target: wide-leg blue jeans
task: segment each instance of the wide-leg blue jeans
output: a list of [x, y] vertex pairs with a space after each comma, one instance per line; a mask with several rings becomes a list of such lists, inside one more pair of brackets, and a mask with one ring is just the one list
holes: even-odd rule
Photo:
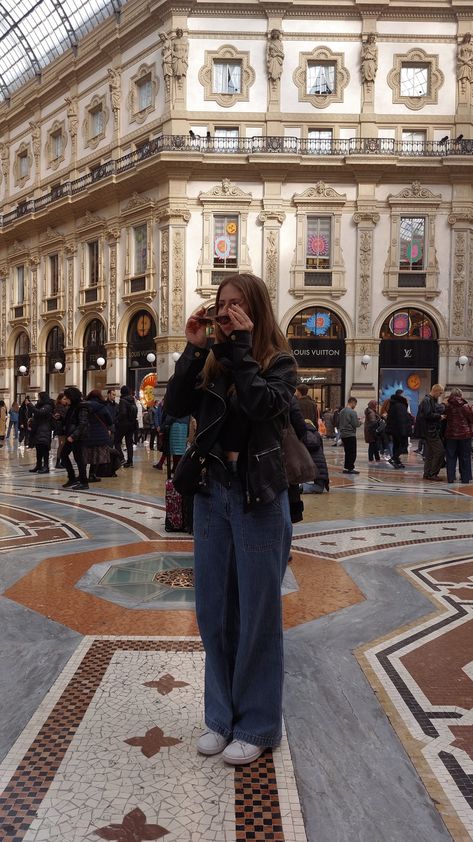
[[287, 491], [280, 493], [274, 501], [245, 514], [243, 507], [244, 499], [239, 478], [233, 475], [226, 486], [210, 478], [210, 494], [196, 494], [194, 503], [195, 585], [197, 619], [206, 654], [205, 677], [205, 720], [207, 727], [227, 737], [262, 746], [276, 746], [281, 739], [282, 719], [283, 651], [281, 604], [281, 585], [289, 555], [292, 532]]

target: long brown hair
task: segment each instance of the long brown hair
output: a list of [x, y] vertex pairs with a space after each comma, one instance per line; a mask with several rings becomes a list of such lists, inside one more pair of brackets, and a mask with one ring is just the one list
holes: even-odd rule
[[[250, 316], [254, 324], [252, 336], [252, 356], [259, 364], [263, 371], [268, 368], [275, 356], [282, 352], [291, 354], [290, 347], [275, 318], [267, 288], [262, 279], [249, 273], [230, 275], [219, 285], [216, 300], [216, 310], [217, 314], [221, 291], [226, 285], [231, 284], [239, 290], [250, 311]], [[211, 349], [203, 369], [203, 385], [206, 386], [222, 369]], [[215, 336], [216, 342], [226, 341], [226, 336], [216, 322], [215, 327]]]

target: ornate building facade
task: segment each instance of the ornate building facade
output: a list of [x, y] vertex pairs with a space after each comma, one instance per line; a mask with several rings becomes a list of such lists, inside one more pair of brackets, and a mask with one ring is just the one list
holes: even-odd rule
[[107, 19], [81, 41], [76, 53], [65, 53], [0, 105], [0, 394], [6, 401], [47, 388], [53, 395], [67, 384], [87, 389], [125, 383], [137, 388], [153, 368], [164, 386], [183, 347], [185, 318], [200, 304], [211, 309], [220, 280], [235, 271], [250, 271], [264, 277], [281, 326], [291, 342], [303, 378], [323, 405], [339, 405], [349, 393], [368, 399], [403, 385], [413, 406], [434, 381], [460, 386], [472, 396], [473, 251], [472, 10], [448, 0], [408, 8], [397, 3], [355, 0], [347, 8], [326, 2], [248, 0], [242, 8], [232, 4], [129, 0], [118, 16]]

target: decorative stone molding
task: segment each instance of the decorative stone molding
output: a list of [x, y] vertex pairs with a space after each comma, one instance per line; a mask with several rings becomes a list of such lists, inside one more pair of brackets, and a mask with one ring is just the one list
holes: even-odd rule
[[458, 209], [453, 212], [448, 216], [447, 220], [449, 224], [453, 226], [459, 223], [469, 224], [473, 223], [473, 210], [465, 209]]
[[37, 351], [38, 347], [38, 267], [40, 260], [37, 255], [32, 255], [29, 260], [30, 270], [31, 294], [31, 352]]
[[[342, 213], [348, 197], [344, 194], [340, 194], [331, 187], [327, 186], [323, 181], [319, 181], [314, 187], [310, 187], [300, 194], [294, 194], [292, 201], [296, 208], [296, 246], [290, 272], [291, 282], [290, 293], [296, 297], [302, 297], [317, 290], [335, 299], [340, 297], [346, 293], [345, 276], [345, 268], [341, 243], [341, 225]], [[313, 287], [305, 285], [306, 263], [306, 242], [307, 220], [308, 215], [315, 216], [329, 216], [331, 220], [331, 263], [330, 267], [331, 279], [331, 285]]]
[[0, 185], [3, 176], [6, 182], [6, 189], [8, 186], [9, 160], [9, 148], [7, 143], [0, 143]]
[[168, 328], [169, 322], [168, 318], [169, 264], [169, 228], [164, 228], [161, 233], [160, 268], [160, 295], [159, 322], [160, 332], [163, 334], [168, 332]]
[[[387, 77], [387, 82], [392, 91], [392, 104], [403, 104], [411, 110], [421, 110], [425, 105], [438, 104], [438, 92], [444, 82], [444, 76], [439, 67], [439, 56], [435, 54], [429, 54], [419, 48], [415, 48], [404, 54], [395, 54], [393, 67]], [[429, 74], [427, 94], [420, 96], [401, 96], [401, 70], [404, 65], [423, 65], [428, 67]]]
[[280, 229], [280, 227], [286, 216], [284, 212], [274, 208], [267, 208], [258, 215], [258, 221], [263, 224], [263, 278], [268, 288], [269, 295], [274, 308], [277, 307], [279, 280]]
[[[344, 64], [344, 53], [335, 53], [328, 47], [317, 47], [311, 52], [303, 52], [299, 54], [299, 65], [293, 73], [293, 80], [299, 92], [299, 101], [311, 103], [315, 108], [322, 109], [333, 103], [342, 102], [344, 91], [350, 80], [350, 75]], [[324, 64], [334, 66], [335, 72], [335, 86], [332, 92], [324, 94], [312, 94], [307, 91], [307, 69], [309, 64]]]
[[117, 338], [117, 275], [118, 253], [118, 243], [121, 233], [119, 228], [113, 228], [106, 231], [106, 239], [109, 249], [109, 340], [113, 343]]
[[380, 215], [371, 209], [366, 208], [358, 210], [354, 215], [353, 220], [358, 227], [357, 294], [358, 294], [356, 303], [357, 315], [356, 319], [357, 333], [361, 335], [369, 335], [371, 331], [372, 307], [372, 285], [373, 263], [373, 229], [380, 219]]
[[118, 129], [119, 115], [121, 104], [121, 69], [110, 67], [107, 72], [109, 83], [109, 87], [111, 107], [113, 112], [115, 129]]
[[[152, 231], [152, 215], [146, 202], [136, 208], [139, 212], [134, 214], [132, 218], [127, 218], [126, 236], [125, 269], [124, 273], [125, 289], [123, 300], [129, 303], [137, 301], [151, 301], [156, 297], [154, 257]], [[144, 271], [136, 272], [135, 249], [136, 245], [135, 228], [146, 226], [146, 266]]]
[[63, 234], [50, 226], [47, 226], [46, 230], [40, 236], [40, 243], [50, 245], [54, 243], [60, 244], [64, 243], [65, 237]]
[[465, 324], [467, 293], [467, 250], [468, 236], [465, 230], [453, 231], [454, 245], [453, 276], [452, 280], [451, 303], [452, 301], [451, 318], [451, 331], [453, 336], [459, 337], [465, 335]]
[[229, 213], [239, 216], [239, 237], [238, 267], [234, 271], [245, 272], [251, 272], [251, 266], [248, 252], [247, 235], [247, 228], [249, 207], [252, 201], [252, 193], [246, 193], [225, 177], [220, 184], [213, 187], [208, 191], [199, 193], [198, 199], [203, 207], [203, 226], [202, 247], [197, 270], [198, 283], [197, 290], [203, 297], [210, 297], [215, 295], [216, 285], [212, 285], [213, 259], [213, 223], [214, 215]]
[[[61, 121], [55, 120], [48, 132], [47, 137], [47, 141], [45, 145], [45, 150], [48, 169], [56, 170], [65, 159], [65, 151], [67, 146], [68, 140], [67, 134], [65, 126], [65, 120]], [[55, 139], [59, 134], [61, 137], [61, 153], [55, 158], [55, 148], [54, 150]]]
[[[129, 122], [141, 124], [145, 121], [148, 115], [155, 111], [156, 107], [156, 99], [159, 88], [159, 83], [156, 74], [156, 68], [155, 63], [149, 64], [144, 63], [139, 68], [136, 74], [132, 76], [129, 82], [128, 107], [129, 115]], [[150, 102], [144, 108], [140, 108], [140, 85], [149, 80], [150, 84], [151, 92]]]
[[183, 228], [176, 228], [172, 230], [172, 279], [173, 283], [172, 296], [172, 330], [176, 333], [182, 333], [184, 328], [185, 309], [184, 304], [184, 280], [185, 258], [185, 240]]
[[[204, 88], [204, 99], [208, 101], [213, 101], [223, 107], [230, 107], [239, 102], [245, 102], [249, 101], [249, 89], [254, 84], [256, 76], [255, 72], [249, 63], [250, 52], [246, 51], [241, 51], [231, 45], [226, 44], [215, 51], [205, 51], [205, 63], [200, 69], [198, 75], [199, 80]], [[233, 93], [222, 93], [213, 91], [213, 68], [214, 62], [227, 60], [241, 63], [241, 91]]]
[[258, 216], [258, 221], [264, 224], [272, 222], [282, 224], [286, 218], [286, 214], [282, 211], [272, 210], [266, 210], [261, 212]]
[[[106, 95], [101, 96], [95, 95], [92, 99], [90, 103], [86, 108], [86, 115], [82, 125], [82, 131], [84, 142], [84, 146], [87, 148], [95, 149], [106, 136], [106, 130], [110, 116], [110, 112], [106, 105]], [[102, 115], [102, 123], [101, 130], [93, 135], [93, 119], [94, 115], [97, 111], [101, 111]]]
[[122, 217], [135, 216], [137, 212], [142, 215], [144, 211], [149, 211], [150, 215], [155, 208], [155, 201], [149, 197], [138, 193], [134, 191], [127, 204], [120, 211]]
[[[403, 189], [397, 194], [388, 194], [387, 201], [391, 209], [390, 232], [390, 243], [384, 271], [384, 284], [383, 295], [393, 300], [401, 298], [406, 299], [413, 298], [417, 300], [421, 298], [428, 300], [436, 297], [441, 293], [438, 287], [439, 269], [436, 247], [435, 234], [436, 215], [442, 200], [442, 196], [434, 193], [427, 188], [423, 187], [419, 181], [414, 181], [410, 186]], [[426, 238], [427, 258], [423, 272], [425, 273], [425, 287], [399, 288], [399, 237], [401, 216], [425, 217], [426, 221]]]
[[6, 352], [7, 322], [7, 292], [6, 275], [3, 275], [3, 269], [7, 267], [3, 267], [0, 271], [1, 301], [1, 320], [0, 343], [0, 355], [4, 356]]
[[175, 208], [165, 207], [157, 211], [155, 216], [157, 223], [168, 222], [174, 224], [182, 222], [188, 223], [191, 217], [190, 211], [186, 208]]

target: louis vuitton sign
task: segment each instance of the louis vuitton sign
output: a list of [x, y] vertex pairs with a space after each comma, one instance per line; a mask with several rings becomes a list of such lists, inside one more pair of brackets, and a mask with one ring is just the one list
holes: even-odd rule
[[320, 339], [314, 338], [312, 339], [289, 339], [289, 344], [296, 360], [299, 366], [306, 368], [345, 367], [345, 340], [340, 340]]
[[438, 342], [435, 340], [416, 339], [418, 340], [388, 339], [390, 340], [382, 340], [380, 344], [380, 367], [407, 368], [429, 368], [436, 369], [438, 362]]

